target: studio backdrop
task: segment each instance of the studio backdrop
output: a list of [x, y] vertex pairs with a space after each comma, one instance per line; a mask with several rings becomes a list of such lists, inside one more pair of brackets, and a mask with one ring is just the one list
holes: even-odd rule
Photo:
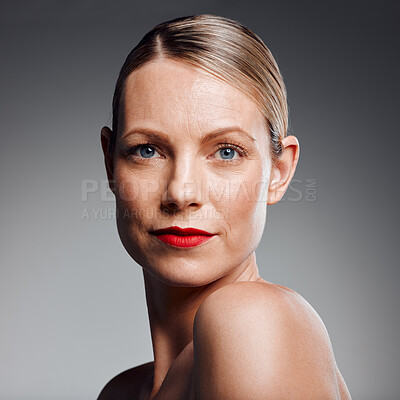
[[328, 328], [338, 365], [355, 400], [396, 400], [400, 398], [399, 311], [398, 211], [399, 87], [399, 67], [400, 7], [397, 1], [178, 1], [19, 1], [3, 0], [0, 4], [1, 81], [0, 100], [1, 124], [0, 169], [0, 246], [0, 399], [15, 400], [95, 399], [106, 382], [121, 371], [153, 359], [141, 271], [121, 245], [116, 228], [114, 198], [107, 185], [100, 140], [100, 128], [111, 125], [111, 102], [115, 82], [125, 57], [143, 35], [156, 24], [180, 16], [207, 13], [237, 19], [260, 36], [276, 57], [287, 87], [290, 112], [290, 131], [300, 140], [300, 158], [296, 174], [281, 203], [268, 207], [267, 226], [256, 256], [263, 279], [292, 288], [312, 304]]

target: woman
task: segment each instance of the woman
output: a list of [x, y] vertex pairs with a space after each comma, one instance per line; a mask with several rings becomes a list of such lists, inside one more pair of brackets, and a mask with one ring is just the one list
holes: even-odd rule
[[157, 26], [147, 34], [128, 56], [119, 76], [114, 94], [112, 129], [102, 128], [101, 139], [110, 187], [116, 198], [118, 232], [126, 250], [143, 270], [154, 357], [154, 361], [123, 372], [108, 383], [98, 399], [252, 400], [257, 399], [350, 399], [349, 392], [336, 364], [329, 338], [323, 323], [312, 307], [293, 290], [267, 282], [259, 276], [255, 253], [264, 229], [268, 204], [278, 203], [290, 183], [299, 157], [299, 145], [295, 136], [286, 136], [288, 116], [285, 87], [275, 60], [260, 38], [235, 21], [210, 15], [201, 15], [173, 20]]

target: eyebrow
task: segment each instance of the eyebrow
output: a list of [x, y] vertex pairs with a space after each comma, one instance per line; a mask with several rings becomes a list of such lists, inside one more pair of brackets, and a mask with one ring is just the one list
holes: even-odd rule
[[[247, 137], [250, 141], [256, 142], [256, 139], [252, 136], [245, 130], [238, 126], [229, 126], [231, 127], [219, 128], [203, 136], [200, 141], [200, 144], [203, 144], [217, 137], [225, 134], [238, 132]], [[170, 141], [169, 136], [162, 132], [153, 129], [143, 128], [133, 128], [122, 136], [120, 140], [125, 138], [134, 134], [144, 134], [151, 137], [156, 137], [161, 138], [166, 141]]]

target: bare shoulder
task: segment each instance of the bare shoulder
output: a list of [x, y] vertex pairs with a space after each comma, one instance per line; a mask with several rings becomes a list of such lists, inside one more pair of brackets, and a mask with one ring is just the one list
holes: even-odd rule
[[109, 381], [102, 390], [97, 400], [116, 400], [114, 399], [123, 400], [130, 400], [134, 398], [139, 398], [140, 393], [145, 382], [152, 375], [153, 369], [153, 362], [149, 362], [127, 370], [119, 374]]
[[194, 326], [194, 381], [197, 399], [204, 399], [275, 399], [349, 399], [347, 388], [340, 388], [343, 383], [335, 361], [329, 336], [321, 319], [309, 303], [298, 293], [288, 288], [263, 281], [255, 282], [237, 282], [219, 289], [206, 298], [197, 311]]
[[[214, 292], [206, 298], [199, 308], [196, 317], [196, 322], [211, 322], [214, 318], [216, 323], [221, 323], [228, 321], [232, 323], [242, 323], [241, 317], [248, 319], [256, 318], [258, 322], [260, 317], [270, 317], [267, 324], [272, 328], [271, 322], [282, 323], [294, 323], [317, 322], [318, 328], [322, 328], [323, 324], [317, 313], [305, 299], [299, 294], [293, 290], [279, 285], [273, 284], [263, 281], [253, 281], [251, 282], [237, 282], [223, 287]], [[261, 318], [260, 323], [265, 319]]]

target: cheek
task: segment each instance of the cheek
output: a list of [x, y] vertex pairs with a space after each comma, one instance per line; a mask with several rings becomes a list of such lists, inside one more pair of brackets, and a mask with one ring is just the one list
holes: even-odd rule
[[116, 196], [118, 204], [124, 207], [135, 208], [147, 208], [149, 204], [155, 201], [155, 199], [159, 198], [161, 189], [160, 181], [152, 176], [146, 176], [145, 174], [129, 171], [125, 168], [116, 168], [115, 173], [115, 178]]
[[141, 265], [144, 265], [146, 259], [144, 255], [146, 252], [146, 240], [144, 234], [156, 219], [160, 218], [158, 203], [160, 198], [160, 180], [155, 179], [142, 171], [134, 171], [130, 168], [124, 165], [117, 165], [114, 171], [117, 214], [117, 228], [122, 243], [126, 250], [135, 261]]
[[118, 219], [117, 223], [120, 236], [126, 248], [128, 248], [140, 246], [142, 231], [147, 231], [148, 227], [152, 225], [154, 221], [161, 217], [159, 204], [161, 196], [162, 187], [159, 179], [155, 179], [154, 176], [147, 176], [148, 174], [138, 171], [132, 171], [126, 168], [115, 168], [115, 174], [116, 202]]
[[227, 234], [235, 239], [239, 243], [248, 244], [252, 247], [256, 246], [260, 240], [265, 226], [268, 188], [268, 166], [254, 165], [252, 168], [240, 173], [231, 174], [229, 179], [218, 183], [219, 197], [213, 197], [215, 198], [219, 213], [223, 216], [228, 231]]

